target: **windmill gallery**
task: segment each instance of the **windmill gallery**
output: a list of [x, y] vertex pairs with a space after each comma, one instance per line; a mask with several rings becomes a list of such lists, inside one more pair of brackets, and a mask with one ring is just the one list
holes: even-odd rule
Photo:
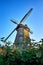
[[21, 20], [19, 24], [14, 20], [9, 20], [18, 26], [15, 28], [14, 29], [5, 39], [4, 41], [5, 41], [13, 34], [16, 29], [17, 33], [17, 36], [16, 34], [15, 42], [18, 43], [19, 46], [24, 38], [25, 40], [30, 39], [29, 33], [31, 33], [31, 32], [29, 28], [25, 23], [25, 25], [21, 23], [25, 21], [32, 11], [33, 9], [32, 7], [25, 15]]

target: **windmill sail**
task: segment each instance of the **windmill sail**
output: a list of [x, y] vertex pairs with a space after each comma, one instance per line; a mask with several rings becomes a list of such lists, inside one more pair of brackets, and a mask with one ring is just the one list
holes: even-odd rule
[[27, 20], [26, 19], [30, 14], [32, 12], [33, 8], [31, 8], [25, 15], [20, 22], [21, 23], [25, 21], [23, 20]]
[[15, 21], [17, 20], [9, 20], [16, 24], [18, 25], [19, 24]]
[[16, 27], [8, 36], [5, 40], [6, 41], [13, 33], [16, 29]]

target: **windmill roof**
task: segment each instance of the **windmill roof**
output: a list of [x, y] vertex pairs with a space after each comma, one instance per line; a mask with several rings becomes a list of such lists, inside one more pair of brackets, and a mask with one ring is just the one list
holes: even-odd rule
[[26, 25], [21, 24], [17, 26], [16, 30], [20, 28], [28, 29], [28, 31], [30, 31], [29, 27]]

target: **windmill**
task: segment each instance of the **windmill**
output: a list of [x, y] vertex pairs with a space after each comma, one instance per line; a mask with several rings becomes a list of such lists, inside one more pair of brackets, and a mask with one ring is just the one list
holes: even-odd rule
[[17, 24], [17, 27], [15, 28], [14, 29], [6, 38], [4, 41], [5, 41], [13, 34], [16, 29], [17, 32], [17, 36], [16, 34], [15, 42], [20, 43], [22, 42], [23, 38], [27, 39], [28, 37], [30, 39], [29, 33], [31, 32], [28, 26], [21, 23], [25, 21], [32, 11], [33, 9], [32, 7], [25, 15], [21, 20], [19, 24], [14, 20], [9, 20], [15, 24]]

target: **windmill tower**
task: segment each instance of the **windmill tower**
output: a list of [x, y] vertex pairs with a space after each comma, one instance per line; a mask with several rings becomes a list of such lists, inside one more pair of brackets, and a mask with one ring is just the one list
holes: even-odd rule
[[29, 32], [30, 34], [30, 30], [27, 26], [27, 25], [20, 24], [17, 28], [16, 31], [17, 29], [17, 36], [16, 34], [15, 42], [21, 45], [21, 44], [24, 38], [26, 40], [29, 39], [30, 39]]
[[25, 39], [30, 39], [29, 33], [31, 32], [28, 26], [21, 23], [25, 21], [32, 11], [34, 9], [31, 8], [25, 15], [21, 20], [19, 24], [15, 21], [17, 20], [9, 20], [11, 21], [16, 24], [17, 24], [17, 27], [15, 28], [14, 29], [8, 36], [5, 40], [6, 41], [12, 34], [16, 29], [17, 32], [17, 36], [16, 34], [15, 42], [19, 44], [17, 45], [21, 44], [22, 40]]

